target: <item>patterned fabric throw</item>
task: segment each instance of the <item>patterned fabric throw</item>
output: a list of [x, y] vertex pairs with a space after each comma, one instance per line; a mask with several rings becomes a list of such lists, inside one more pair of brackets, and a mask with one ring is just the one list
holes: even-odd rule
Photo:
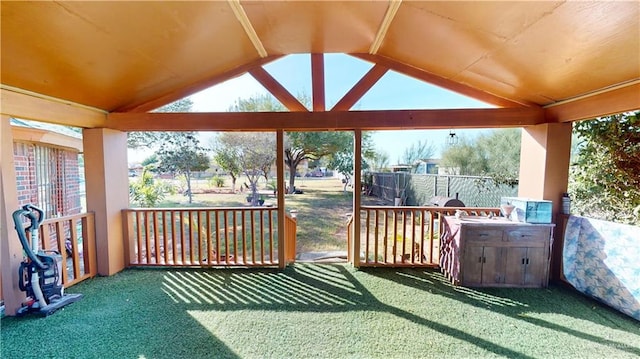
[[577, 290], [594, 298], [640, 321], [640, 228], [635, 226], [620, 224], [576, 216], [571, 216], [568, 221], [565, 233], [563, 256], [563, 271], [566, 278]]

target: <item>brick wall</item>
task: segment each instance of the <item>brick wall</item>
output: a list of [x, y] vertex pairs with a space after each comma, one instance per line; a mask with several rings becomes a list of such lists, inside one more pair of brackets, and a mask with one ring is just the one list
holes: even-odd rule
[[[78, 153], [74, 151], [59, 149], [53, 149], [50, 160], [56, 161], [55, 167], [57, 173], [50, 179], [55, 186], [55, 188], [50, 199], [59, 214], [63, 215], [69, 215], [81, 213], [80, 190], [80, 182], [78, 162]], [[17, 142], [14, 145], [14, 156], [17, 184], [18, 201], [20, 206], [31, 203], [37, 206], [41, 205], [38, 201], [38, 189], [36, 177], [36, 172], [35, 148], [41, 144]]]

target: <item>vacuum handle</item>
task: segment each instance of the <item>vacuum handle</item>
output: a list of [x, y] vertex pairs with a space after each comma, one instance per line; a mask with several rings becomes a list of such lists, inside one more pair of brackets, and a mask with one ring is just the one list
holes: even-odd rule
[[[27, 238], [25, 228], [21, 217], [23, 216], [28, 217], [31, 222], [28, 228], [30, 231], [37, 230], [43, 219], [42, 212], [43, 211], [31, 205], [26, 205], [22, 208], [13, 212], [13, 218], [18, 236], [26, 255], [39, 269], [43, 270], [47, 268], [47, 267], [38, 257], [33, 251]], [[34, 207], [39, 214], [39, 218], [36, 218], [34, 213], [30, 209]]]
[[[28, 212], [26, 215], [31, 221], [31, 225], [29, 226], [29, 230], [33, 233], [33, 231], [38, 230], [40, 226], [44, 220], [44, 214], [43, 210], [30, 204], [23, 205], [24, 210]], [[38, 213], [37, 218], [35, 213]]]

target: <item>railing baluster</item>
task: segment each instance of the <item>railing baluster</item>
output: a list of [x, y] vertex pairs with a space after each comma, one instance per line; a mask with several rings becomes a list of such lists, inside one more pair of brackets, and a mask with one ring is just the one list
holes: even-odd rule
[[237, 224], [237, 211], [233, 209], [232, 214], [233, 228], [232, 232], [233, 236], [233, 258], [234, 264], [238, 264], [238, 245]]
[[242, 211], [241, 212], [241, 219], [242, 225], [241, 223], [242, 235], [242, 254], [243, 264], [245, 264], [246, 265], [247, 260], [246, 255], [247, 249], [246, 242], [246, 238], [245, 217], [245, 210], [244, 210]]
[[206, 212], [205, 210], [206, 224], [206, 252], [207, 250], [206, 263], [210, 266], [213, 258], [213, 250], [211, 234], [211, 210], [207, 210]]
[[216, 264], [219, 264], [221, 260], [220, 259], [220, 252], [221, 254], [220, 245], [220, 231], [219, 214], [222, 212], [216, 211], [213, 212], [215, 221], [214, 223], [215, 225], [215, 242], [216, 240], [215, 249], [216, 253], [215, 254], [216, 260]]
[[249, 213], [251, 214], [251, 220], [250, 224], [251, 228], [251, 256], [252, 264], [256, 265], [256, 261], [255, 254], [256, 254], [255, 250], [256, 242], [255, 221], [255, 212], [253, 211]]
[[388, 210], [384, 210], [384, 235], [383, 239], [384, 247], [383, 253], [384, 251], [383, 263], [387, 264], [388, 262], [388, 245], [389, 247], [388, 240], [388, 230], [389, 232], [388, 225]]
[[153, 240], [155, 248], [155, 263], [158, 264], [160, 263], [161, 249], [160, 238], [159, 233], [158, 222], [158, 218], [159, 212], [155, 211], [152, 212], [153, 216], [153, 236], [154, 236]]
[[374, 246], [374, 263], [378, 263], [378, 258], [379, 252], [378, 254], [379, 248], [379, 229], [378, 231], [379, 225], [379, 210], [376, 209], [374, 213], [375, 213], [375, 219]]
[[366, 217], [365, 224], [366, 228], [365, 239], [365, 257], [364, 261], [369, 263], [369, 245], [370, 237], [369, 233], [370, 221], [370, 212], [368, 209], [366, 212]]
[[261, 264], [265, 264], [265, 258], [264, 243], [265, 245], [264, 238], [264, 222], [263, 213], [262, 211], [258, 211], [259, 216], [260, 230], [260, 254]]
[[167, 220], [167, 212], [163, 210], [164, 211], [161, 211], [162, 218], [162, 222], [163, 250], [163, 264], [168, 264], [169, 260], [169, 234]]
[[228, 236], [229, 232], [228, 227], [228, 212], [229, 211], [225, 210], [223, 211], [224, 215], [224, 224], [225, 250], [225, 263], [229, 265], [229, 240]]
[[[269, 243], [270, 257], [270, 261], [273, 265], [274, 261], [274, 250], [273, 246], [274, 240], [273, 229], [272, 216], [272, 212], [268, 211], [268, 229], [269, 229], [268, 233]], [[282, 234], [278, 233], [279, 237]], [[278, 250], [282, 250], [279, 247]]]
[[70, 229], [70, 233], [72, 245], [73, 261], [73, 265], [74, 279], [77, 279], [81, 277], [80, 265], [79, 260], [79, 255], [77, 243], [78, 241], [78, 233], [77, 228], [73, 219], [69, 220]]

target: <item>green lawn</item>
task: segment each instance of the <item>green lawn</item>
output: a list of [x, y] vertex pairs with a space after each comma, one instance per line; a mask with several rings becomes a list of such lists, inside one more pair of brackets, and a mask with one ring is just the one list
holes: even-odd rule
[[451, 287], [437, 271], [410, 269], [374, 269], [357, 271], [346, 265], [297, 264], [282, 271], [234, 269], [224, 270], [127, 270], [114, 276], [91, 279], [68, 290], [85, 294], [83, 299], [45, 319], [33, 317], [2, 319], [1, 342], [1, 358], [414, 358], [468, 358], [491, 357], [527, 358], [637, 358], [640, 354], [640, 323], [563, 287], [552, 286], [547, 289], [472, 289]]

